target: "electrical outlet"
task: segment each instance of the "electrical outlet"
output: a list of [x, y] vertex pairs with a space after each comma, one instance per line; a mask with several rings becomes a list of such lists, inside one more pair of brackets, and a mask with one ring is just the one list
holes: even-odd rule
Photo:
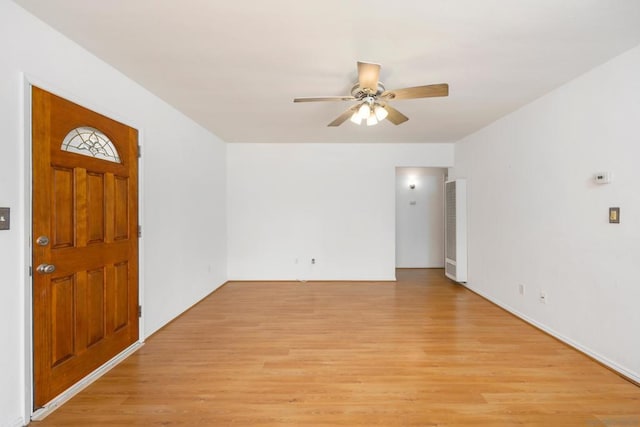
[[547, 296], [546, 292], [542, 291], [540, 291], [539, 299], [540, 303], [545, 304], [547, 303]]
[[525, 293], [525, 285], [523, 284], [519, 284], [518, 286], [518, 290], [520, 295], [524, 295]]

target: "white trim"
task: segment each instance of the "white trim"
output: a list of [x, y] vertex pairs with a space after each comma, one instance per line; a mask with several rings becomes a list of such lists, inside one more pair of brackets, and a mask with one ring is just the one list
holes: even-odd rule
[[[32, 344], [33, 340], [32, 331], [33, 324], [32, 309], [32, 276], [28, 274], [32, 263], [31, 233], [32, 229], [32, 152], [31, 129], [31, 87], [36, 86], [135, 129], [138, 131], [138, 145], [144, 148], [144, 131], [142, 127], [137, 125], [135, 120], [130, 120], [100, 105], [96, 104], [27, 73], [20, 73], [23, 86], [22, 111], [21, 119], [23, 132], [22, 157], [24, 166], [22, 199], [23, 223], [23, 238], [24, 294], [24, 382], [22, 391], [24, 395], [24, 416], [22, 421], [31, 419], [43, 409], [33, 412], [33, 351]], [[144, 305], [144, 238], [138, 238], [138, 297], [140, 305]], [[144, 215], [144, 175], [143, 158], [138, 158], [138, 223], [142, 226]], [[142, 345], [145, 340], [144, 322], [145, 310], [139, 320], [138, 345]], [[92, 373], [58, 397], [64, 396], [79, 384], [84, 382]], [[125, 349], [121, 355], [129, 350]], [[117, 355], [113, 360], [121, 356]], [[112, 362], [108, 361], [104, 366]], [[57, 400], [57, 398], [45, 406]]]
[[618, 373], [640, 384], [640, 376], [619, 365], [615, 362], [589, 349], [556, 331], [519, 312], [519, 311], [493, 298], [481, 291], [472, 287], [468, 284], [461, 284], [489, 301], [548, 334], [579, 351], [585, 354]]
[[32, 326], [33, 321], [32, 312], [32, 277], [30, 273], [32, 262], [31, 234], [32, 230], [32, 168], [31, 109], [31, 84], [25, 73], [20, 73], [23, 86], [23, 96], [22, 100], [23, 113], [21, 118], [23, 133], [22, 138], [24, 142], [21, 154], [24, 168], [23, 174], [22, 189], [23, 198], [22, 202], [23, 220], [23, 257], [22, 262], [24, 278], [23, 283], [24, 331], [24, 363], [23, 367], [25, 379], [22, 390], [24, 394], [23, 421], [29, 419], [33, 408], [33, 343]]
[[[142, 227], [143, 231], [142, 236], [138, 238], [138, 304], [143, 307], [142, 314], [139, 318], [139, 341], [144, 342], [146, 338], [144, 326], [145, 313], [144, 306], [144, 288], [145, 290], [144, 282], [145, 272], [144, 265], [144, 236], [145, 236], [143, 224], [144, 220], [144, 161], [144, 157], [138, 157], [138, 225]], [[144, 130], [140, 127], [135, 127], [138, 131], [138, 143], [141, 152], [144, 152]]]
[[34, 412], [31, 417], [31, 421], [40, 421], [57, 409], [63, 404], [94, 382], [107, 372], [143, 346], [143, 342], [138, 341], [110, 360], [52, 400]]

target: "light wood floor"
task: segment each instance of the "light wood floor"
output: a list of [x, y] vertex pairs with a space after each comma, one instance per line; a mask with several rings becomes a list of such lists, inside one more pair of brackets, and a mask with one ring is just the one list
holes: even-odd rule
[[464, 288], [445, 279], [442, 270], [398, 270], [398, 282], [229, 283], [155, 335], [137, 352], [43, 421], [31, 424], [37, 427], [81, 425], [300, 426], [441, 426], [445, 425], [532, 426], [640, 426], [640, 388], [628, 382], [583, 355], [512, 316]]

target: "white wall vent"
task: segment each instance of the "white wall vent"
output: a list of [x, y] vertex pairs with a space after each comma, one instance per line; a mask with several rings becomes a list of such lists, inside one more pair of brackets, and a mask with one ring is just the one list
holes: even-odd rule
[[445, 182], [445, 272], [446, 276], [457, 282], [464, 283], [467, 281], [467, 229], [466, 194], [466, 180], [462, 179]]

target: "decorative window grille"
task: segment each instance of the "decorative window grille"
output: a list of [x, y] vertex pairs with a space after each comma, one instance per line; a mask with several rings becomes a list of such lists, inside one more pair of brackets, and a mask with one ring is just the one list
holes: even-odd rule
[[91, 157], [97, 158], [116, 163], [122, 163], [116, 148], [109, 138], [102, 132], [94, 128], [86, 126], [82, 126], [71, 130], [65, 137], [60, 148], [65, 151]]

